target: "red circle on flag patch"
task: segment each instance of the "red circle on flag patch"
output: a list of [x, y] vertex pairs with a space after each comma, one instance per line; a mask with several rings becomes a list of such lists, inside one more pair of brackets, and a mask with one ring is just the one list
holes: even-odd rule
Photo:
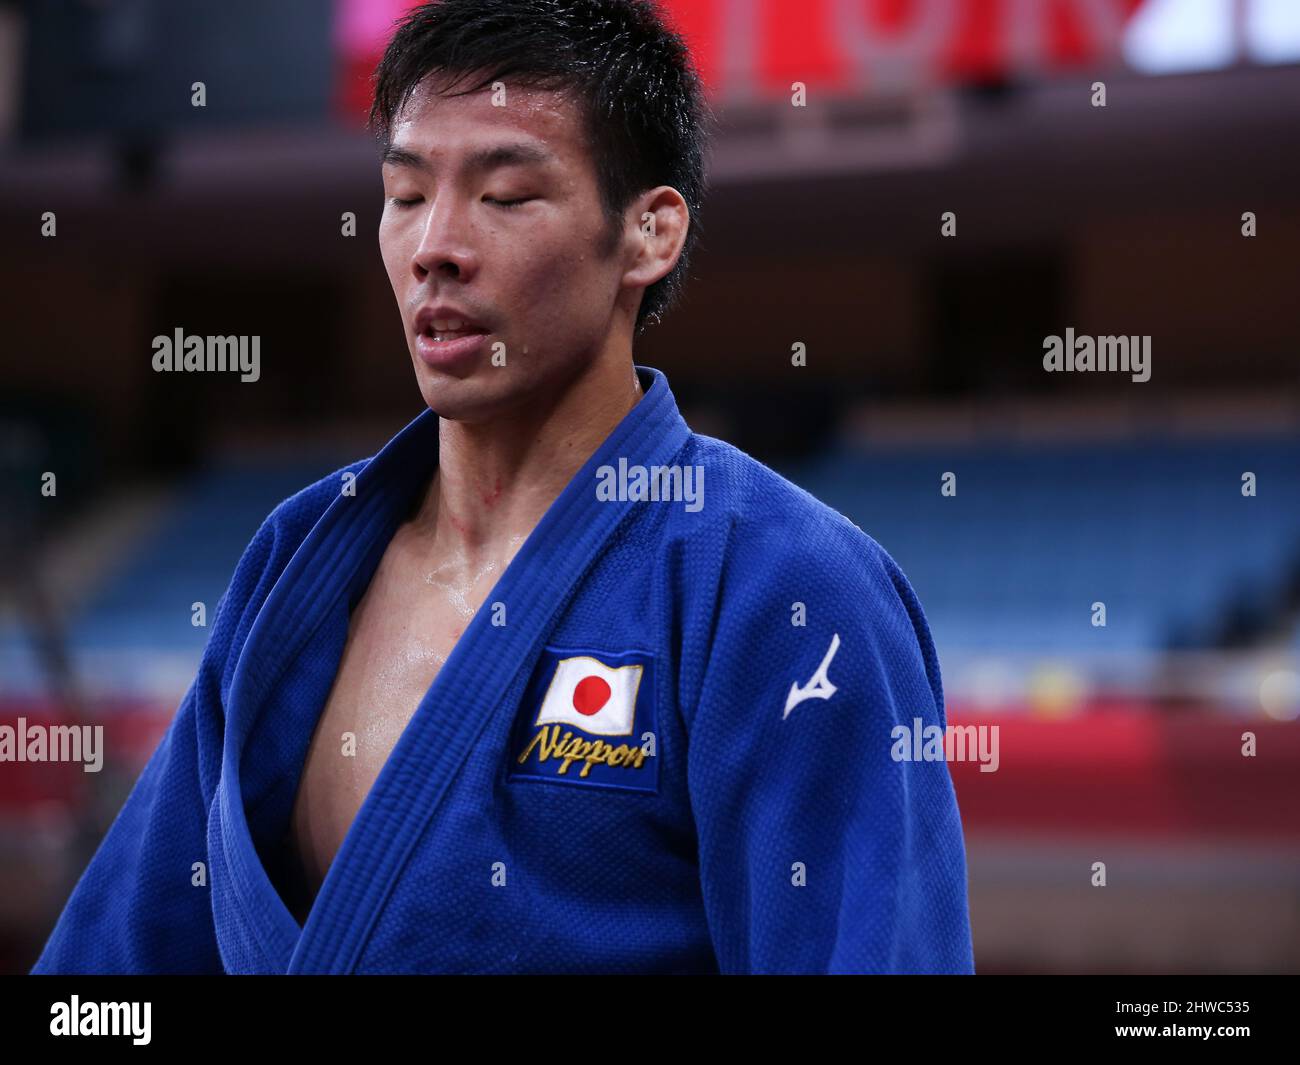
[[589, 716], [598, 713], [610, 699], [611, 688], [603, 678], [594, 675], [585, 677], [576, 685], [573, 695], [573, 707], [581, 714]]

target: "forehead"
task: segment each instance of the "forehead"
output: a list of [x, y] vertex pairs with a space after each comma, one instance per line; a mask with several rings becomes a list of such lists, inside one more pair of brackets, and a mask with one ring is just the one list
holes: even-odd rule
[[[455, 149], [459, 145], [480, 144], [509, 133], [514, 140], [542, 142], [555, 156], [568, 161], [584, 153], [585, 143], [578, 106], [569, 93], [506, 83], [499, 94], [489, 85], [468, 94], [445, 95], [437, 90], [443, 83], [427, 77], [416, 88], [393, 120], [391, 144], [437, 156], [440, 151]], [[452, 90], [460, 93], [463, 84]], [[465, 84], [474, 84], [473, 79], [466, 79]]]

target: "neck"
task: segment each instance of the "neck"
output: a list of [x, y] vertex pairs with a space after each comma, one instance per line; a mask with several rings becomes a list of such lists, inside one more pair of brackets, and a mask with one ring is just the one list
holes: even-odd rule
[[551, 394], [530, 396], [527, 402], [498, 419], [474, 424], [441, 419], [439, 429], [439, 464], [415, 520], [417, 527], [432, 535], [433, 546], [471, 564], [490, 558], [512, 556], [570, 480], [643, 395], [635, 371], [626, 361], [604, 365], [598, 362]]

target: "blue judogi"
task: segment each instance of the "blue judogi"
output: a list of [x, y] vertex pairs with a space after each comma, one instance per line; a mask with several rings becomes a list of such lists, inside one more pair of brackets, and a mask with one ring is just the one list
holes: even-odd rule
[[[438, 416], [426, 410], [378, 453], [286, 499], [262, 525], [238, 563], [189, 694], [72, 895], [34, 970], [39, 973], [660, 972], [973, 972], [964, 842], [947, 764], [891, 758], [893, 726], [945, 725], [938, 661], [919, 602], [892, 558], [851, 522], [734, 447], [689, 431], [661, 372], [638, 366], [645, 394], [560, 494], [487, 597], [407, 725], [345, 838], [303, 927], [294, 919], [266, 870], [285, 837], [310, 739], [338, 667], [351, 611], [437, 462]], [[700, 477], [694, 501], [637, 498], [657, 466]]]

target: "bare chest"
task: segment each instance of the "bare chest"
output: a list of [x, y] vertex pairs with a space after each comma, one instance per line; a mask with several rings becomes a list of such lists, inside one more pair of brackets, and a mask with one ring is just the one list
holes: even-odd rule
[[309, 897], [313, 899], [365, 799], [406, 726], [494, 582], [494, 574], [451, 580], [398, 549], [387, 552], [367, 591], [354, 610], [338, 671], [312, 738], [297, 791], [290, 829], [292, 848]]

